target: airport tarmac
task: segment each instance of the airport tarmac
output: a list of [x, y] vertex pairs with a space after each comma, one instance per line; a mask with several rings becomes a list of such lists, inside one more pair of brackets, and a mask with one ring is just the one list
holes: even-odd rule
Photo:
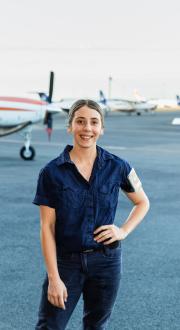
[[[173, 118], [178, 116], [178, 112], [160, 113], [128, 116], [114, 113], [107, 116], [105, 122], [105, 132], [99, 141], [99, 145], [111, 152], [129, 161], [135, 168], [143, 183], [144, 189], [149, 197], [151, 205], [151, 209], [142, 224], [122, 243], [123, 257], [123, 274], [117, 300], [111, 318], [108, 330], [180, 330], [180, 302], [179, 298], [180, 286], [180, 223], [179, 218], [180, 196], [180, 126], [172, 126], [171, 122]], [[53, 137], [51, 143], [48, 142], [44, 129], [41, 125], [36, 126], [32, 135], [32, 144], [36, 149], [36, 157], [34, 161], [24, 161], [19, 158], [19, 150], [22, 145], [23, 138], [17, 134], [0, 139], [0, 198], [1, 202], [0, 215], [0, 230], [1, 234], [0, 247], [1, 253], [0, 266], [0, 330], [33, 330], [35, 325], [40, 296], [42, 280], [44, 276], [44, 269], [39, 240], [39, 221], [38, 208], [31, 203], [34, 196], [38, 174], [41, 168], [50, 160], [58, 155], [63, 149], [67, 143], [71, 143], [71, 136], [67, 135], [66, 130], [65, 115], [55, 117]], [[131, 208], [131, 204], [120, 191], [119, 200], [115, 224], [120, 225], [125, 220]], [[82, 304], [81, 298], [66, 330], [81, 329]]]

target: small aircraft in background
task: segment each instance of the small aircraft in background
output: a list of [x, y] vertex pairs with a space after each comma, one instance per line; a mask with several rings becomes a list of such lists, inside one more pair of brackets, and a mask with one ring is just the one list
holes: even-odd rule
[[[79, 99], [80, 98], [65, 98], [58, 101], [54, 103], [54, 104], [60, 108], [61, 108], [64, 113], [68, 114], [71, 107], [73, 103]], [[100, 108], [104, 111], [103, 112], [105, 116], [109, 110], [110, 110], [108, 105], [100, 101], [102, 100], [94, 100], [102, 107]], [[42, 100], [46, 100], [48, 103], [48, 95], [47, 95], [44, 93], [38, 93], [41, 99]]]
[[115, 111], [126, 112], [130, 114], [133, 113], [137, 113], [135, 114], [140, 115], [144, 112], [154, 111], [156, 109], [156, 105], [151, 103], [152, 102], [147, 101], [144, 99], [137, 97], [140, 95], [136, 95], [134, 99], [113, 98], [111, 98], [107, 99], [104, 94], [102, 90], [100, 90], [99, 93], [100, 98], [100, 102], [106, 105], [110, 108], [110, 111]]
[[100, 101], [105, 104], [109, 104], [108, 105], [111, 111], [115, 111], [126, 112], [130, 114], [133, 113], [137, 113], [135, 114], [140, 115], [144, 112], [154, 111], [156, 109], [156, 105], [146, 100], [137, 93], [137, 91], [135, 91], [134, 96], [135, 97], [131, 99], [119, 98], [115, 98], [107, 99], [104, 94], [102, 90], [100, 90], [99, 93], [100, 97]]
[[0, 97], [0, 138], [17, 132], [22, 131], [24, 138], [24, 146], [20, 150], [20, 156], [25, 160], [33, 160], [35, 156], [35, 149], [31, 145], [31, 137], [32, 125], [33, 125], [43, 120], [47, 125], [47, 131], [50, 139], [52, 128], [52, 114], [62, 112], [61, 108], [55, 103], [51, 103], [52, 99], [54, 80], [54, 73], [52, 72], [50, 73], [49, 94], [47, 100], [36, 100], [28, 98], [10, 97]]

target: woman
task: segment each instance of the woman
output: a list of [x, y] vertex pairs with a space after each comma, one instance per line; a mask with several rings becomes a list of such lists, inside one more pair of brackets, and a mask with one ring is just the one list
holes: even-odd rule
[[[41, 244], [47, 270], [47, 276], [44, 282], [39, 312], [39, 318], [35, 329], [64, 330], [82, 292], [84, 301], [83, 330], [102, 330], [106, 328], [117, 294], [121, 273], [121, 241], [127, 237], [143, 219], [149, 208], [149, 201], [135, 172], [126, 161], [108, 152], [96, 145], [97, 140], [103, 132], [104, 122], [101, 109], [97, 103], [91, 100], [79, 100], [73, 104], [69, 114], [68, 132], [72, 134], [74, 142], [73, 146], [67, 146], [60, 156], [46, 165], [40, 173], [34, 203], [40, 206], [41, 232]], [[128, 218], [120, 228], [113, 224], [117, 205], [119, 188], [123, 189], [129, 199], [133, 202], [134, 206]]]

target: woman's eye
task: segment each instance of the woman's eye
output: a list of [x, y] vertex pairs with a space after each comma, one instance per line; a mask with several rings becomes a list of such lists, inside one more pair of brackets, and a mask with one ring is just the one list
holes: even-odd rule
[[79, 124], [82, 124], [84, 122], [81, 120], [77, 120], [78, 125]]
[[93, 121], [92, 123], [93, 125], [97, 125], [99, 123], [97, 121]]

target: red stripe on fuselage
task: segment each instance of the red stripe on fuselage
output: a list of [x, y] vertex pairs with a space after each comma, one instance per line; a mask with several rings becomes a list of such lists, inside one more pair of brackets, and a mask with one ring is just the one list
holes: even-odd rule
[[17, 111], [32, 112], [36, 112], [36, 110], [21, 109], [17, 108], [10, 108], [0, 107], [0, 111]]
[[14, 102], [25, 103], [30, 104], [41, 105], [45, 105], [48, 103], [43, 101], [37, 100], [35, 100], [26, 98], [10, 97], [2, 97], [4, 96], [0, 97], [0, 101]]

